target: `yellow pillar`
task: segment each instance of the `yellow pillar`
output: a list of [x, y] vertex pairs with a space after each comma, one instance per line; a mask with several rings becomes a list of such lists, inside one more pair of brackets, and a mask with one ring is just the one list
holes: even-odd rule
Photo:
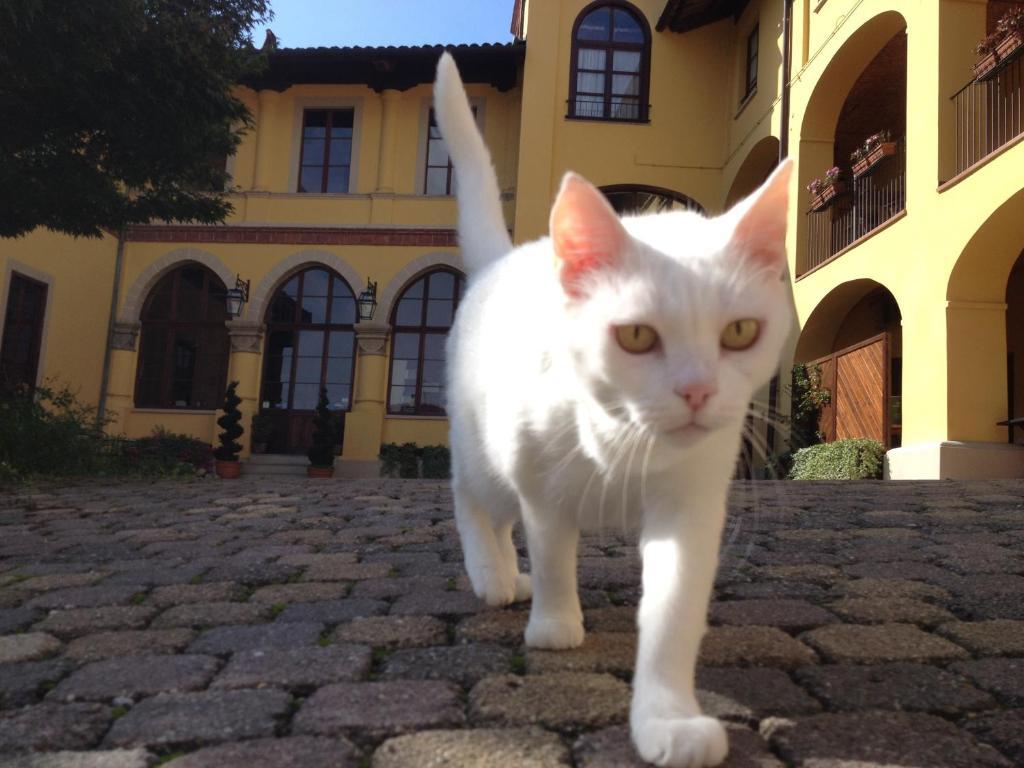
[[948, 440], [1006, 442], [1006, 429], [995, 424], [1008, 418], [1007, 387], [1006, 304], [1002, 302], [948, 301], [946, 305], [947, 347], [947, 388]]
[[275, 134], [270, 124], [277, 109], [280, 94], [271, 90], [261, 90], [259, 94], [258, 111], [258, 123], [256, 133], [255, 167], [253, 174], [253, 189], [260, 191], [272, 191], [273, 165], [282, 149], [279, 141], [275, 140]]
[[399, 110], [401, 95], [397, 90], [389, 89], [381, 92], [381, 134], [377, 178], [375, 190], [371, 197], [372, 201], [371, 221], [375, 224], [390, 224], [393, 220], [393, 208], [395, 185], [398, 125], [400, 119]]
[[110, 369], [106, 407], [106, 413], [110, 421], [106, 429], [111, 434], [127, 433], [130, 415], [134, 400], [134, 384], [137, 359], [137, 340], [140, 327], [139, 323], [123, 322], [116, 322], [112, 339]]
[[228, 323], [231, 346], [229, 364], [228, 381], [239, 381], [236, 392], [241, 401], [239, 408], [242, 414], [241, 425], [246, 432], [240, 442], [243, 446], [242, 457], [248, 457], [251, 452], [251, 432], [252, 416], [259, 411], [260, 365], [260, 355], [262, 348], [263, 325], [256, 322], [235, 320]]
[[386, 346], [390, 328], [387, 324], [364, 322], [356, 325], [358, 356], [353, 407], [346, 417], [343, 453], [343, 459], [358, 461], [376, 461], [381, 443], [386, 403]]

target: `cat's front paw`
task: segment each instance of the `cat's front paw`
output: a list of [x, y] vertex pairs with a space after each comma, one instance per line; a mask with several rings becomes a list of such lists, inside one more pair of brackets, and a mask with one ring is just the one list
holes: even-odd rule
[[556, 650], [574, 648], [582, 644], [584, 637], [584, 629], [582, 620], [574, 618], [568, 619], [551, 618], [537, 619], [531, 617], [525, 631], [525, 639], [527, 647]]
[[500, 607], [508, 605], [517, 599], [517, 581], [512, 575], [502, 573], [494, 569], [481, 567], [469, 570], [470, 579], [475, 595], [489, 606], [494, 607]]
[[529, 574], [520, 573], [516, 575], [515, 590], [515, 601], [520, 602], [528, 600], [532, 597], [532, 582]]
[[672, 718], [650, 718], [633, 725], [633, 739], [638, 752], [645, 761], [667, 768], [703, 768], [719, 765], [728, 755], [728, 738], [724, 728], [718, 720], [705, 716]]

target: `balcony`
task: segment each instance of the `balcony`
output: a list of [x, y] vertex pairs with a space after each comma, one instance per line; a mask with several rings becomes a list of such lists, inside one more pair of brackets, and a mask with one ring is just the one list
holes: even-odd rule
[[952, 97], [956, 116], [956, 156], [955, 175], [962, 174], [1014, 140], [1024, 132], [1024, 118], [1021, 113], [1024, 88], [1024, 48], [1018, 48], [1015, 53], [1002, 61], [996, 69], [985, 75], [985, 79], [971, 81]]
[[798, 272], [798, 278], [822, 265], [904, 212], [906, 199], [905, 166], [905, 142], [900, 140], [894, 155], [887, 157], [862, 175], [853, 179], [849, 192], [836, 198], [831, 206], [821, 210], [808, 212], [808, 246], [805, 260]]

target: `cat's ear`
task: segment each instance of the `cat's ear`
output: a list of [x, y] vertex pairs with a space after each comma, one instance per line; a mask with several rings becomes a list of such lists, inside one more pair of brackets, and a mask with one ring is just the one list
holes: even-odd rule
[[577, 299], [581, 294], [587, 277], [597, 271], [611, 266], [618, 260], [626, 242], [627, 235], [617, 215], [602, 193], [579, 175], [569, 172], [564, 177], [550, 215], [550, 234], [558, 264], [560, 281], [567, 295]]
[[731, 241], [742, 257], [755, 265], [769, 269], [773, 274], [781, 275], [786, 265], [786, 252], [785, 245], [789, 206], [789, 187], [793, 164], [792, 160], [786, 158], [773, 172], [758, 190], [737, 205], [730, 214], [735, 222]]

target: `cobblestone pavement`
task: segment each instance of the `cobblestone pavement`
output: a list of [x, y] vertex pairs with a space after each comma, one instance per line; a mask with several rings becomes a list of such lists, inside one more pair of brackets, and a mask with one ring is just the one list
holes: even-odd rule
[[[176, 767], [428, 768], [432, 766], [618, 768], [636, 766], [625, 727], [634, 650], [639, 564], [632, 542], [616, 532], [584, 537], [579, 570], [589, 635], [581, 649], [565, 652], [530, 652], [522, 646], [525, 609], [485, 610], [467, 589], [446, 486], [418, 481], [315, 481], [290, 480], [63, 486], [0, 497], [0, 765], [39, 768], [133, 768], [169, 761]], [[704, 707], [729, 721], [734, 768], [871, 768], [944, 768], [1024, 765], [1024, 481], [978, 483], [765, 483], [737, 487], [698, 680]]]

